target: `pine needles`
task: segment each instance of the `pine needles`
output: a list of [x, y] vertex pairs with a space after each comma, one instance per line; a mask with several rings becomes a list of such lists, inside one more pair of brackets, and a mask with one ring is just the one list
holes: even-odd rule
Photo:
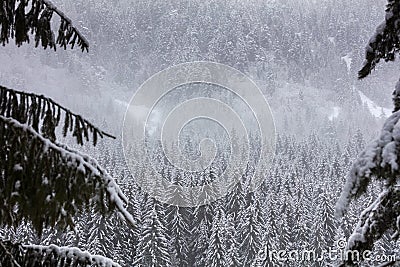
[[61, 117], [64, 116], [64, 122], [62, 130], [63, 136], [66, 137], [68, 133], [72, 133], [78, 144], [83, 145], [84, 141], [92, 140], [94, 146], [97, 144], [98, 137], [102, 138], [105, 136], [116, 139], [115, 137], [99, 129], [85, 119], [57, 103], [50, 98], [40, 95], [15, 90], [0, 86], [0, 115], [13, 118], [22, 123], [27, 123], [27, 125], [32, 126], [35, 131], [39, 132], [39, 127], [44, 137], [48, 138], [52, 141], [56, 140], [55, 130], [60, 124]]
[[[48, 0], [0, 0], [0, 42], [4, 45], [9, 42], [9, 38], [15, 39], [16, 45], [20, 46], [25, 42], [30, 42], [29, 33], [34, 34], [35, 46], [39, 46], [39, 43], [45, 49], [48, 47], [55, 49], [57, 44], [65, 49], [70, 45], [72, 49], [76, 44], [83, 51], [88, 51], [89, 43], [85, 38], [72, 24], [71, 20], [62, 12], [58, 9]], [[61, 21], [59, 26], [57, 40], [51, 26], [51, 22], [54, 12], [60, 17]], [[27, 8], [30, 11], [26, 12]]]

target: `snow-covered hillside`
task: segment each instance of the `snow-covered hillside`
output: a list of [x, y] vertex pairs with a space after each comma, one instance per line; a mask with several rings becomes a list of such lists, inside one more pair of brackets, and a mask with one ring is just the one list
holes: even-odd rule
[[366, 105], [371, 114], [375, 117], [380, 118], [383, 116], [384, 117], [389, 117], [392, 113], [392, 111], [390, 109], [377, 105], [374, 101], [367, 97], [364, 93], [359, 90], [358, 91], [359, 95], [364, 106], [365, 105]]

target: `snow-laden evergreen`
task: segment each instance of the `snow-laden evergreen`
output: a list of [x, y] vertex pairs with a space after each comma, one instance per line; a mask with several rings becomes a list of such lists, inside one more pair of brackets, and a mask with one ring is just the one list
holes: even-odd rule
[[[392, 106], [387, 98], [397, 77], [397, 69], [383, 66], [364, 82], [355, 81], [357, 69], [363, 63], [365, 42], [382, 17], [385, 0], [257, 1], [238, 1], [234, 0], [206, 1], [108, 1], [63, 0], [57, 8], [74, 18], [74, 25], [91, 43], [90, 54], [79, 54], [67, 51], [51, 52], [31, 49], [31, 44], [25, 44], [17, 49], [10, 45], [0, 49], [0, 70], [1, 83], [11, 88], [35, 91], [37, 96], [44, 94], [61, 101], [67, 107], [82, 114], [116, 136], [117, 140], [101, 140], [95, 148], [90, 146], [78, 147], [74, 141], [85, 144], [84, 122], [75, 132], [76, 117], [60, 118], [60, 131], [53, 132], [53, 123], [44, 105], [36, 131], [50, 140], [56, 136], [59, 142], [65, 142], [73, 151], [80, 150], [98, 162], [119, 187], [121, 203], [128, 199], [130, 205], [124, 209], [131, 214], [136, 227], [131, 227], [118, 213], [105, 217], [94, 213], [94, 206], [74, 214], [75, 230], [66, 232], [45, 227], [41, 237], [33, 230], [35, 224], [23, 219], [16, 228], [0, 227], [0, 237], [15, 243], [79, 247], [83, 251], [108, 257], [122, 266], [150, 265], [191, 266], [205, 266], [215, 264], [230, 266], [318, 266], [319, 263], [299, 262], [280, 263], [263, 257], [264, 250], [315, 249], [321, 250], [334, 244], [335, 239], [350, 237], [361, 211], [374, 204], [356, 229], [356, 235], [351, 237], [352, 244], [358, 244], [365, 227], [381, 219], [370, 215], [381, 209], [375, 204], [387, 201], [387, 195], [379, 195], [380, 188], [372, 186], [348, 208], [346, 215], [339, 220], [332, 217], [332, 205], [339, 197], [347, 174], [358, 154], [381, 127]], [[277, 152], [271, 170], [262, 165], [264, 182], [254, 195], [247, 191], [248, 174], [244, 173], [240, 181], [220, 202], [196, 208], [182, 208], [172, 207], [152, 200], [135, 185], [135, 178], [154, 175], [158, 169], [175, 183], [182, 180], [200, 183], [213, 180], [227, 162], [217, 162], [204, 172], [202, 181], [194, 181], [194, 175], [183, 175], [163, 164], [161, 154], [157, 155], [155, 169], [137, 164], [131, 174], [126, 166], [119, 135], [125, 109], [134, 89], [156, 72], [176, 64], [196, 60], [207, 60], [223, 63], [239, 69], [252, 78], [268, 99], [274, 114], [278, 132]], [[399, 253], [387, 233], [374, 246], [374, 255], [385, 253]], [[379, 58], [390, 58], [393, 51], [382, 53], [386, 47], [376, 42], [370, 45], [371, 65]], [[133, 159], [146, 156], [141, 145], [137, 144], [124, 153]], [[385, 151], [387, 169], [396, 165], [391, 145]], [[163, 193], [168, 197], [192, 198], [172, 189]], [[20, 172], [25, 170], [23, 164], [13, 164], [9, 170]], [[191, 156], [194, 145], [188, 143], [183, 146]], [[192, 92], [188, 89], [179, 98], [190, 97]], [[231, 145], [241, 147], [241, 141], [234, 139]], [[376, 37], [386, 33], [382, 26]], [[96, 138], [88, 131], [89, 141]], [[319, 266], [324, 266], [332, 262], [324, 261]], [[209, 195], [215, 192], [198, 192]], [[398, 1], [388, 1], [396, 6]], [[63, 127], [68, 135], [63, 137]], [[77, 160], [74, 166], [81, 166]], [[42, 121], [47, 127], [41, 128]]]

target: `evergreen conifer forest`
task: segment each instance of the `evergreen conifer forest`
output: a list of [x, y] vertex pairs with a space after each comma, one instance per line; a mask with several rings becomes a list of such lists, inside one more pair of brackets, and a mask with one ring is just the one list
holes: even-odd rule
[[157, 267], [312, 266], [400, 266], [399, 236], [400, 231], [400, 80], [398, 54], [400, 50], [400, 0], [175, 0], [0, 0], [0, 163], [0, 267], [129, 266]]

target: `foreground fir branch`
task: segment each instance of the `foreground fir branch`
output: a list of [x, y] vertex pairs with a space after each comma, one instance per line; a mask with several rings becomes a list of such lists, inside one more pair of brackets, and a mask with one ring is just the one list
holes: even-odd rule
[[[385, 122], [379, 138], [369, 144], [354, 163], [351, 169], [336, 208], [336, 217], [342, 217], [347, 210], [351, 200], [365, 194], [369, 185], [375, 180], [382, 181], [385, 187], [376, 200], [361, 213], [358, 223], [349, 239], [347, 250], [357, 250], [361, 252], [372, 249], [377, 241], [386, 233], [392, 233], [392, 239], [397, 240], [400, 235], [400, 185], [399, 181], [400, 169], [400, 83], [399, 80], [393, 93], [394, 112]], [[391, 61], [395, 60], [395, 56], [400, 50], [400, 0], [388, 0], [386, 11], [385, 21], [377, 27], [376, 31], [368, 43], [366, 50], [366, 60], [358, 74], [360, 79], [368, 76], [380, 60]], [[341, 266], [356, 266], [352, 259], [349, 259]], [[400, 261], [389, 262], [387, 266], [398, 265]]]
[[89, 253], [76, 248], [68, 247], [59, 247], [55, 245], [44, 246], [38, 245], [24, 245], [7, 241], [0, 241], [0, 266], [20, 267], [31, 266], [43, 267], [46, 266], [56, 266], [60, 267], [69, 266], [83, 267], [90, 266], [115, 267], [120, 267], [120, 265], [105, 257], [97, 255], [92, 255]]
[[[16, 44], [19, 46], [25, 42], [29, 42], [29, 33], [34, 34], [35, 44], [36, 48], [40, 44], [45, 49], [48, 47], [55, 49], [57, 44], [65, 49], [70, 45], [72, 49], [76, 44], [83, 51], [88, 51], [89, 43], [85, 38], [72, 24], [71, 20], [62, 12], [58, 9], [48, 0], [0, 0], [0, 42], [4, 45], [9, 42], [9, 38], [15, 39]], [[51, 27], [51, 21], [54, 13], [57, 14], [61, 20], [58, 32], [57, 40]]]
[[116, 207], [133, 226], [134, 220], [124, 207], [128, 201], [114, 180], [99, 166], [95, 160], [89, 157], [60, 144], [54, 143], [40, 135], [30, 126], [23, 124], [12, 118], [7, 118], [0, 115], [0, 146], [4, 149], [0, 156], [0, 200], [0, 225], [16, 226], [25, 218], [31, 221], [36, 230], [40, 233], [44, 226], [57, 226], [63, 228], [74, 227], [73, 218], [79, 211], [94, 205], [99, 212], [104, 214]]
[[363, 251], [371, 248], [370, 244], [374, 242], [382, 236], [386, 232], [388, 227], [392, 229], [394, 233], [392, 237], [397, 239], [400, 233], [399, 223], [397, 218], [400, 213], [400, 188], [396, 187], [391, 187], [386, 191], [382, 192], [379, 196], [361, 215], [361, 217], [352, 235], [349, 240], [348, 246], [353, 249]]
[[377, 63], [379, 63], [380, 59], [384, 59], [386, 61], [394, 61], [396, 53], [399, 53], [400, 49], [400, 41], [399, 37], [400, 31], [400, 0], [388, 0], [386, 11], [385, 21], [380, 24], [377, 28], [375, 34], [371, 38], [366, 48], [366, 54], [365, 61], [362, 68], [358, 74], [360, 79], [367, 77], [375, 67]]
[[[347, 210], [351, 200], [365, 194], [368, 187], [374, 179], [384, 182], [385, 189], [373, 203], [366, 209], [362, 212], [358, 223], [349, 239], [348, 245], [347, 249], [362, 252], [366, 250], [372, 250], [374, 243], [380, 239], [387, 232], [393, 233], [392, 238], [398, 239], [400, 231], [400, 188], [398, 182], [400, 159], [397, 152], [400, 151], [400, 111], [395, 111], [387, 120], [378, 139], [369, 144], [354, 163], [349, 174], [336, 208], [337, 217], [342, 217]], [[351, 260], [343, 266], [353, 266]]]
[[34, 128], [34, 130], [39, 132], [39, 127], [42, 135], [52, 141], [56, 140], [55, 128], [59, 125], [62, 115], [64, 119], [63, 130], [63, 136], [65, 137], [70, 131], [76, 139], [78, 144], [83, 145], [84, 140], [88, 141], [92, 138], [93, 145], [96, 145], [98, 137], [102, 138], [105, 136], [116, 139], [115, 137], [99, 129], [85, 119], [62, 106], [54, 101], [50, 98], [40, 95], [15, 90], [0, 86], [0, 115], [13, 118], [22, 123], [26, 123]]
[[[0, 86], [0, 146], [3, 150], [0, 154], [0, 226], [18, 226], [25, 220], [30, 221], [40, 236], [44, 227], [54, 227], [65, 229], [74, 227], [73, 218], [81, 211], [95, 211], [104, 215], [116, 209], [131, 225], [135, 225], [134, 217], [125, 209], [128, 201], [112, 177], [90, 157], [56, 142], [56, 130], [60, 124], [60, 120], [64, 119], [62, 130], [64, 137], [70, 132], [79, 145], [91, 139], [95, 146], [99, 137], [114, 137], [102, 131], [86, 120], [45, 96], [15, 90]], [[4, 45], [14, 38], [18, 47], [29, 40], [30, 34], [34, 35], [35, 44], [56, 49], [57, 44], [64, 48], [78, 46], [84, 51], [88, 51], [89, 43], [72, 24], [71, 20], [48, 0], [0, 0], [0, 42]], [[116, 266], [120, 266], [105, 257], [91, 255], [76, 248], [60, 247], [55, 246], [25, 245], [4, 241], [0, 236], [0, 266]], [[53, 13], [57, 14], [61, 20], [56, 39], [51, 26]]]
[[337, 212], [339, 216], [342, 216], [346, 211], [351, 199], [355, 198], [365, 193], [369, 184], [372, 182], [374, 177], [385, 182], [386, 188], [391, 188], [397, 185], [397, 178], [400, 170], [399, 169], [400, 160], [396, 152], [400, 150], [400, 110], [394, 113], [386, 120], [379, 138], [369, 144], [354, 163], [348, 177], [337, 206]]

